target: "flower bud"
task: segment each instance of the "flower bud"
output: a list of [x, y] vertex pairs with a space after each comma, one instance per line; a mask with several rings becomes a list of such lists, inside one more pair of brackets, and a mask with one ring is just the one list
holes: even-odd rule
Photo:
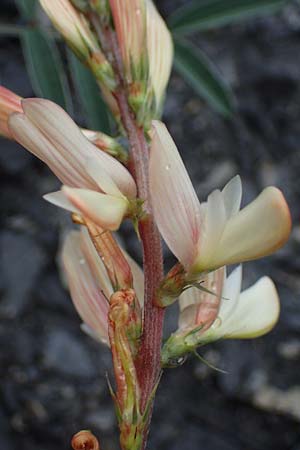
[[100, 450], [100, 446], [98, 441], [96, 437], [88, 430], [82, 430], [73, 436], [71, 443], [73, 450]]

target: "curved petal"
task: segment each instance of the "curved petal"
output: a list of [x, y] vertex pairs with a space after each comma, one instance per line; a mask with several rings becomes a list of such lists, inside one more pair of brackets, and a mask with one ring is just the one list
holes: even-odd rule
[[278, 295], [274, 284], [269, 277], [263, 277], [248, 289], [241, 293], [239, 300], [234, 310], [226, 320], [221, 317], [220, 326], [213, 329], [209, 330], [209, 336], [213, 338], [212, 340], [216, 339], [220, 337], [230, 339], [242, 339], [255, 338], [263, 335], [267, 333], [274, 327], [278, 320], [280, 311], [280, 305]]
[[222, 194], [226, 213], [226, 218], [228, 219], [238, 213], [240, 209], [242, 196], [242, 188], [241, 179], [239, 175], [237, 175], [231, 179], [222, 190]]
[[232, 264], [255, 259], [269, 255], [285, 244], [290, 234], [291, 228], [291, 219], [288, 206], [281, 192], [276, 188], [272, 187], [268, 187], [251, 203], [237, 214], [231, 217], [227, 223], [221, 238], [216, 247], [216, 252], [209, 258], [205, 258], [205, 255], [199, 255], [197, 262], [197, 271], [211, 270], [224, 265]]
[[82, 215], [87, 217], [96, 224], [105, 229], [113, 231], [118, 229], [123, 219], [127, 212], [128, 206], [127, 200], [93, 191], [84, 189], [77, 189], [63, 186], [62, 190], [70, 202], [79, 210]]
[[[226, 225], [226, 212], [222, 192], [218, 190], [214, 190], [208, 197], [207, 203], [205, 205], [205, 210], [202, 206], [201, 210], [205, 212], [201, 233], [200, 241], [198, 245], [198, 255], [199, 255], [194, 264], [196, 268], [195, 272], [198, 272], [198, 259], [200, 258], [202, 264], [206, 265], [209, 260], [214, 257], [218, 244]], [[189, 271], [194, 272], [194, 267]]]
[[121, 192], [113, 180], [103, 168], [102, 164], [97, 160], [93, 158], [88, 158], [86, 164], [86, 171], [97, 184], [103, 192], [112, 195], [116, 197], [123, 197]]
[[64, 209], [73, 213], [81, 214], [81, 211], [72, 204], [63, 191], [57, 191], [50, 193], [43, 196], [44, 199], [50, 203], [56, 206]]
[[174, 142], [164, 124], [158, 121], [153, 121], [152, 136], [149, 171], [150, 183], [150, 189], [154, 213], [159, 229], [163, 237], [170, 249], [178, 259], [185, 267], [189, 267], [193, 261], [197, 250], [196, 245], [199, 239], [201, 218], [200, 215], [200, 205], [192, 184]]
[[[40, 140], [33, 135], [30, 143], [24, 140], [24, 146], [31, 151], [48, 164], [51, 169], [56, 173], [59, 167], [57, 162], [58, 158], [65, 164], [72, 167], [73, 171], [78, 171], [82, 177], [89, 181], [82, 185], [71, 183], [67, 184], [73, 187], [77, 187], [94, 189], [98, 190], [98, 185], [86, 172], [86, 162], [89, 157], [99, 162], [124, 195], [133, 199], [136, 195], [136, 186], [132, 177], [125, 167], [114, 158], [106, 153], [101, 151], [86, 138], [76, 124], [62, 108], [49, 100], [41, 99], [24, 99], [22, 104], [25, 115], [31, 123], [31, 127], [27, 132], [31, 138], [31, 133], [34, 127], [39, 130], [39, 137], [42, 133], [49, 143], [46, 151]], [[17, 127], [12, 119], [9, 124], [18, 141], [23, 145], [22, 139], [23, 133], [18, 133]], [[32, 150], [33, 143], [36, 147]]]
[[96, 284], [84, 255], [81, 250], [80, 245], [80, 233], [73, 231], [67, 237], [63, 249], [62, 257], [64, 267], [67, 277], [72, 299], [75, 307], [81, 318], [84, 322], [102, 342], [109, 344], [108, 333], [107, 319], [108, 309], [108, 303], [104, 295]]

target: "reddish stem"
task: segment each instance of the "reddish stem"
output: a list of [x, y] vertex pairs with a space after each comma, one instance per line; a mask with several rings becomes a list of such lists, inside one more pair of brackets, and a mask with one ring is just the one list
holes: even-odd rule
[[[122, 122], [127, 134], [130, 145], [130, 162], [129, 166], [136, 181], [139, 198], [143, 199], [146, 216], [139, 224], [139, 231], [143, 248], [143, 265], [145, 282], [144, 303], [144, 314], [143, 331], [139, 353], [136, 363], [136, 368], [140, 385], [141, 399], [141, 410], [143, 411], [157, 384], [161, 370], [161, 345], [163, 328], [164, 310], [155, 305], [156, 292], [163, 278], [163, 262], [161, 240], [157, 227], [154, 220], [149, 188], [149, 149], [143, 128], [139, 127], [128, 103], [126, 84], [123, 78], [123, 66], [119, 48], [115, 34], [111, 29], [105, 29], [106, 50], [111, 54], [111, 60], [118, 83], [118, 88], [115, 95], [120, 111]], [[143, 448], [145, 447], [148, 430], [145, 430]]]

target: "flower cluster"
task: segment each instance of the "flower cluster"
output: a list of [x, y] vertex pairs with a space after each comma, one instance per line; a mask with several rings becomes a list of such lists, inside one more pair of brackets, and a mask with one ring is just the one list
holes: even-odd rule
[[[241, 209], [242, 187], [240, 176], [236, 176], [221, 190], [217, 189], [208, 196], [207, 201], [200, 203], [176, 146], [165, 125], [158, 121], [172, 65], [173, 47], [170, 33], [151, 0], [40, 0], [41, 5], [73, 51], [92, 71], [116, 119], [119, 135], [117, 140], [98, 131], [80, 129], [61, 107], [46, 99], [23, 99], [0, 85], [0, 134], [16, 141], [45, 163], [62, 183], [61, 190], [44, 195], [46, 200], [72, 213], [73, 222], [81, 227], [68, 233], [62, 251], [63, 266], [73, 303], [83, 322], [83, 330], [110, 347], [113, 358], [116, 392], [111, 391], [115, 403], [121, 436], [122, 450], [140, 450], [144, 445], [149, 425], [155, 391], [159, 383], [161, 368], [175, 365], [200, 346], [219, 339], [252, 338], [263, 335], [272, 329], [279, 316], [279, 301], [275, 286], [270, 278], [264, 277], [242, 292], [242, 263], [269, 255], [285, 244], [292, 229], [289, 209], [282, 193], [276, 187], [267, 187], [248, 205]], [[143, 247], [144, 272], [120, 245], [115, 233], [126, 219], [131, 220]], [[179, 299], [178, 327], [161, 346], [163, 323], [163, 309]], [[160, 234], [178, 261], [165, 276], [163, 270]], [[73, 449], [90, 441], [96, 449], [99, 442], [89, 433], [84, 431], [72, 440]], [[120, 143], [119, 137], [128, 139], [128, 154]], [[231, 273], [227, 266], [239, 264]]]

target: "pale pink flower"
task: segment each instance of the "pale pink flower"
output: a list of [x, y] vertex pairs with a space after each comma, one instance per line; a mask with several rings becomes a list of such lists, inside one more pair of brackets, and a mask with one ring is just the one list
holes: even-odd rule
[[154, 114], [158, 114], [164, 95], [165, 90], [170, 76], [173, 58], [173, 44], [171, 35], [164, 21], [151, 0], [109, 0], [122, 58], [125, 72], [126, 80], [129, 84], [133, 84], [131, 92], [132, 98], [136, 96], [139, 100], [140, 107], [145, 109], [145, 102], [152, 102], [152, 92], [154, 95], [154, 104], [149, 109], [153, 108]]
[[[182, 293], [179, 299], [180, 311], [178, 332], [185, 332], [199, 327], [198, 335], [202, 343], [216, 340], [221, 338], [232, 339], [239, 339], [254, 338], [268, 333], [277, 323], [280, 311], [279, 297], [273, 281], [267, 276], [262, 277], [252, 286], [241, 292], [242, 274], [242, 269], [240, 265], [226, 278], [226, 271], [222, 268], [207, 275], [204, 280], [210, 279], [208, 288], [212, 293], [204, 292], [197, 288], [193, 287]], [[208, 312], [212, 310], [216, 312], [214, 316]]]
[[[83, 329], [94, 337], [108, 345], [109, 345], [107, 316], [109, 308], [109, 300], [114, 291], [106, 271], [105, 267], [94, 246], [85, 227], [82, 227], [80, 231], [73, 231], [69, 233], [65, 241], [62, 254], [63, 265], [67, 278], [69, 288], [74, 305], [84, 324]], [[131, 257], [124, 251], [125, 256], [129, 264], [132, 271], [134, 288], [141, 307], [143, 306], [143, 272]]]
[[136, 197], [136, 186], [132, 177], [124, 166], [115, 159], [99, 149], [86, 139], [82, 132], [64, 110], [49, 100], [37, 99], [27, 99], [22, 101], [23, 113], [11, 115], [9, 119], [9, 127], [14, 139], [47, 164], [65, 186], [59, 193], [47, 194], [46, 199], [62, 207], [86, 216], [104, 228], [113, 230], [118, 228], [129, 207], [130, 201]]
[[200, 204], [186, 170], [176, 147], [164, 124], [154, 120], [153, 125], [149, 173], [150, 177], [150, 189], [156, 221], [163, 237], [171, 250], [191, 277], [203, 272], [207, 272], [222, 266], [250, 260], [269, 255], [282, 246], [288, 239], [291, 228], [291, 221], [289, 209], [281, 192], [276, 187], [268, 187], [251, 203], [240, 211], [242, 191], [240, 178], [236, 176], [228, 183], [222, 191], [216, 190], [210, 194], [206, 203]]
[[187, 289], [179, 298], [180, 311], [178, 328], [166, 342], [162, 350], [162, 360], [164, 365], [168, 365], [173, 360], [178, 361], [187, 354], [195, 352], [199, 346], [221, 339], [249, 339], [261, 336], [269, 332], [277, 323], [280, 311], [279, 297], [274, 284], [269, 277], [262, 277], [252, 286], [241, 292], [242, 270], [240, 265], [227, 278], [225, 268], [218, 269], [205, 276], [202, 286], [212, 292], [205, 291], [195, 287]]

